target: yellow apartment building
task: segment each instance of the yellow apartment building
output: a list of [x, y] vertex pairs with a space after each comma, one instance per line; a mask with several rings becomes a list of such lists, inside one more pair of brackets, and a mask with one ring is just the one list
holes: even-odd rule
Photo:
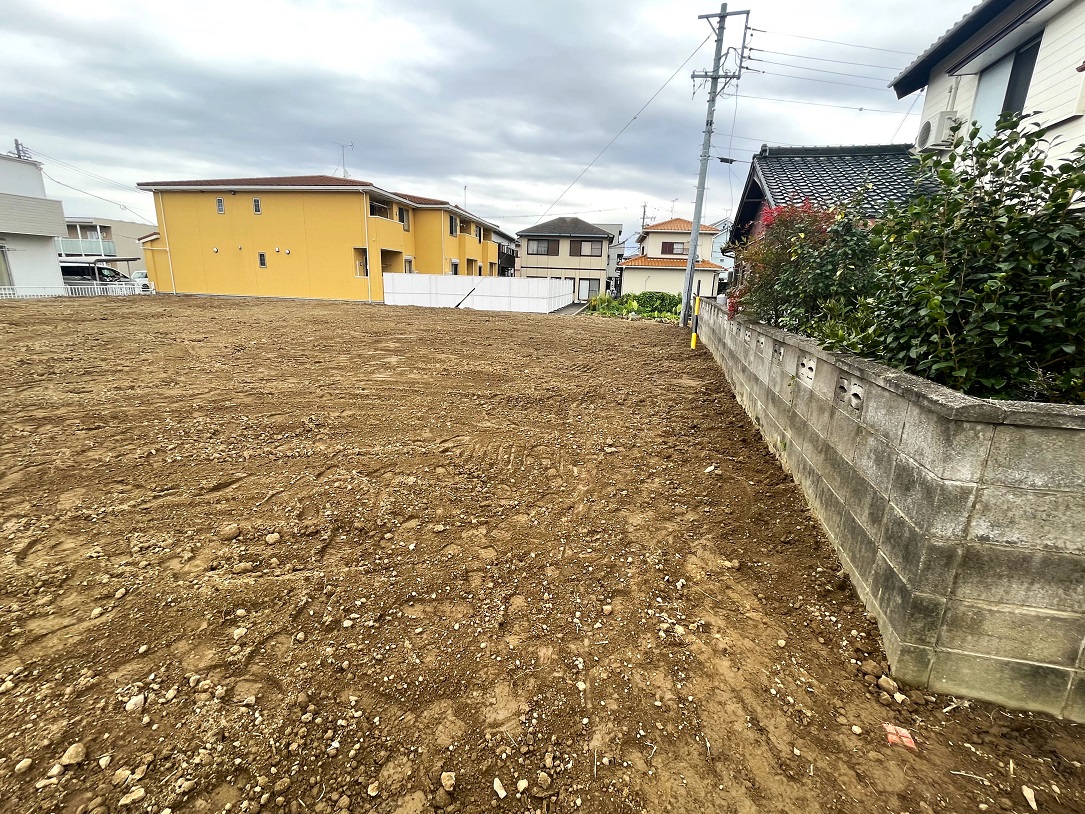
[[495, 226], [446, 201], [384, 190], [367, 181], [326, 176], [293, 176], [139, 183], [139, 187], [153, 192], [159, 230], [142, 239], [148, 274], [159, 292], [223, 295], [342, 299], [379, 302], [384, 300], [383, 274], [410, 273], [498, 276], [498, 245], [494, 240]]

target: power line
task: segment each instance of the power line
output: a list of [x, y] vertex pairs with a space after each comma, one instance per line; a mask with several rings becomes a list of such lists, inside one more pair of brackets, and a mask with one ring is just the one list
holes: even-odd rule
[[842, 76], [846, 76], [855, 78], [866, 79], [888, 83], [890, 80], [886, 77], [876, 77], [864, 75], [859, 75], [849, 72], [834, 71], [830, 70], [787, 63], [783, 63], [749, 56], [749, 60], [777, 66]]
[[911, 115], [917, 101], [924, 94], [915, 94], [912, 100], [912, 102], [908, 110], [897, 127], [890, 141], [893, 142], [896, 138], [901, 128], [907, 120], [910, 115]]
[[110, 203], [125, 211], [131, 212], [134, 215], [150, 225], [155, 225], [155, 222], [150, 220], [143, 215], [123, 204], [66, 184], [57, 180], [43, 171], [41, 172], [44, 176], [59, 185], [88, 196], [94, 198]]
[[813, 77], [807, 77], [794, 75], [772, 71], [759, 71], [752, 69], [756, 73], [760, 73], [764, 75], [818, 82], [843, 86], [860, 88], [875, 91], [882, 91], [886, 89], [854, 83], [843, 82], [835, 80], [822, 79]]
[[883, 52], [900, 54], [914, 58], [916, 55], [910, 52], [906, 52], [897, 50], [837, 41], [818, 38], [802, 35], [798, 35], [781, 32], [768, 31], [760, 29], [751, 28], [751, 30], [767, 34], [778, 36], [788, 37], [832, 44], [843, 46]]
[[736, 93], [735, 95], [744, 98], [768, 101], [816, 106], [859, 111], [864, 112], [883, 113], [887, 114], [900, 115], [901, 110], [892, 110], [880, 109], [857, 106], [851, 106], [791, 99], [784, 99], [772, 97], [756, 96]]
[[596, 162], [617, 140], [662, 91], [667, 87], [674, 78], [711, 38], [711, 35], [704, 39], [653, 95], [621, 129], [611, 140], [592, 160], [537, 220], [536, 223], [542, 221], [565, 195], [586, 173]]
[[47, 155], [38, 150], [31, 150], [34, 154], [66, 168], [88, 176], [97, 180], [111, 184], [127, 191], [134, 191], [142, 193], [147, 192], [134, 186], [119, 182], [80, 168], [76, 166]]
[[899, 71], [900, 69], [896, 67], [857, 62], [819, 57], [762, 49], [756, 49], [750, 48], [751, 52], [756, 51], [781, 56], [786, 56], [805, 59], [815, 61], [826, 62], [882, 69], [894, 71]]

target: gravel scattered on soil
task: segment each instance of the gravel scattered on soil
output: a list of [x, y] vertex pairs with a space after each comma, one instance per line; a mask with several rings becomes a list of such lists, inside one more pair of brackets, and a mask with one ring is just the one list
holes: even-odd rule
[[[306, 302], [156, 297], [0, 303], [0, 785], [0, 810], [16, 812], [291, 812], [569, 811], [634, 812], [927, 812], [1084, 810], [1081, 728], [1061, 721], [918, 692], [891, 679], [876, 631], [796, 488], [766, 448], [710, 357], [675, 327], [651, 323]], [[887, 745], [883, 722], [910, 729], [919, 751]]]

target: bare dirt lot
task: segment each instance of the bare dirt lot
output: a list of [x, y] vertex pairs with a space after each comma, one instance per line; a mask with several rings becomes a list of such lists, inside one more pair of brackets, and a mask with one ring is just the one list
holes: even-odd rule
[[[0, 810], [7, 812], [383, 812], [477, 811], [728, 812], [904, 812], [1031, 811], [1022, 786], [1032, 789], [1040, 812], [1085, 811], [1080, 726], [914, 692], [900, 704], [871, 683], [883, 668], [879, 637], [797, 490], [765, 448], [711, 359], [673, 326], [585, 318], [519, 316], [343, 304], [147, 297], [127, 300], [0, 302]], [[919, 750], [888, 745], [883, 722], [910, 729]]]

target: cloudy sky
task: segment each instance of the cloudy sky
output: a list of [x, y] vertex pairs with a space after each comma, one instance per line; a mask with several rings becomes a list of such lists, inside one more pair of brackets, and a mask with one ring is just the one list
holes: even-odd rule
[[[711, 67], [710, 27], [696, 16], [719, 9], [705, 0], [407, 0], [398, 4], [365, 0], [98, 0], [6, 0], [0, 27], [0, 152], [20, 139], [45, 166], [49, 195], [63, 199], [67, 215], [153, 219], [151, 196], [133, 189], [138, 181], [343, 172], [339, 143], [354, 143], [345, 156], [348, 173], [381, 186], [464, 203], [475, 213], [515, 232], [546, 216], [575, 213], [593, 222], [621, 222], [628, 235], [639, 226], [643, 202], [651, 219], [691, 215], [706, 106], [706, 88], [695, 88], [689, 73]], [[729, 7], [751, 10], [747, 70], [718, 102], [713, 153], [737, 159], [732, 167], [712, 161], [705, 220], [729, 216], [754, 154], [762, 143], [818, 145], [911, 141], [918, 127], [919, 95], [898, 101], [886, 83], [972, 6], [971, 0], [752, 0]], [[676, 76], [569, 192], [562, 192], [677, 70]], [[730, 18], [726, 46], [741, 45], [742, 17]]]

